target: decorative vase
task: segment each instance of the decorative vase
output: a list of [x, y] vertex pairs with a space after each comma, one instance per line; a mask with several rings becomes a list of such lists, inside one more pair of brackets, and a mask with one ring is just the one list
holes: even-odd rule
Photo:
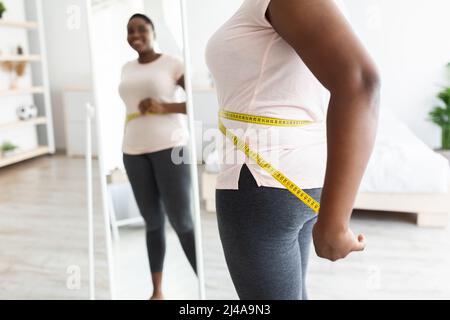
[[19, 78], [15, 71], [11, 71], [13, 72], [10, 72], [10, 81], [9, 86], [10, 90], [14, 90], [18, 89], [19, 85], [18, 84]]

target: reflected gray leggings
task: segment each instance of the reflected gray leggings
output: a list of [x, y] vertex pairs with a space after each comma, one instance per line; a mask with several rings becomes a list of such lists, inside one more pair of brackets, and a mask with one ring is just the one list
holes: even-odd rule
[[[258, 187], [248, 167], [244, 165], [241, 171], [239, 181], [239, 190], [216, 190], [216, 201], [219, 230], [227, 264], [235, 287], [241, 300], [296, 300], [307, 299], [305, 283], [309, 254], [312, 237], [312, 230], [317, 218], [314, 212], [286, 189], [263, 187]], [[304, 190], [315, 199], [320, 202], [322, 188]]]
[[[162, 272], [166, 248], [164, 227], [165, 223], [165, 217], [164, 212], [166, 212], [170, 222], [180, 241], [183, 249], [192, 267], [196, 272], [195, 238], [192, 217], [192, 187], [189, 164], [184, 164], [177, 165], [173, 163], [171, 156], [173, 148], [162, 151], [140, 155], [123, 154], [123, 161], [138, 206], [146, 224], [146, 237], [149, 260], [152, 273]], [[186, 148], [179, 147], [174, 149], [182, 158]]]

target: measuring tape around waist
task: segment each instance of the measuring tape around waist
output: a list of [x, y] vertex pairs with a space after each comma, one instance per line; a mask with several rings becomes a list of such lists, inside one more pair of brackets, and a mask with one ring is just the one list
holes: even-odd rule
[[137, 112], [136, 113], [128, 114], [126, 117], [126, 124], [130, 123], [129, 122], [134, 120], [140, 117], [145, 116], [151, 115], [155, 113], [148, 112], [144, 114]]
[[221, 120], [221, 118], [236, 121], [257, 124], [284, 127], [299, 127], [308, 125], [313, 123], [312, 121], [302, 120], [294, 120], [274, 118], [237, 113], [221, 110], [219, 113], [219, 130], [232, 141], [236, 148], [240, 150], [249, 158], [253, 160], [263, 169], [284, 186], [288, 190], [300, 200], [313, 210], [316, 214], [319, 213], [320, 208], [320, 204], [281, 172], [272, 166], [269, 162], [265, 161], [259, 153], [251, 149], [248, 143], [247, 143], [227, 129]]

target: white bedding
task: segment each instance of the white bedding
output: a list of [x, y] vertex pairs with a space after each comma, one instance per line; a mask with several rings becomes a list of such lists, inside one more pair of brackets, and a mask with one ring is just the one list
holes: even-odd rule
[[414, 134], [405, 124], [397, 119], [387, 110], [383, 110], [380, 119], [376, 143], [375, 148], [360, 188], [360, 192], [393, 193], [448, 193], [450, 182], [450, 168], [448, 160], [442, 156], [436, 153], [418, 138]]

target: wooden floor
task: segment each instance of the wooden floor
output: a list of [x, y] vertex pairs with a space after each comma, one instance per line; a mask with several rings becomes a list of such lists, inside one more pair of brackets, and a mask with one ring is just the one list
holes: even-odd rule
[[[0, 169], [0, 299], [88, 299], [88, 231], [85, 189], [85, 165], [83, 159], [69, 159], [63, 156], [45, 156], [16, 165]], [[99, 184], [95, 184], [96, 250], [96, 282], [97, 296], [100, 300], [109, 298], [108, 279], [106, 264], [104, 228], [100, 202]], [[81, 285], [79, 289], [71, 281], [70, 267], [80, 270]], [[95, 181], [99, 181], [97, 164], [94, 160], [94, 173]]]
[[[115, 299], [122, 300], [148, 300], [151, 295], [152, 289], [145, 237], [145, 228], [141, 225], [120, 228], [120, 241], [115, 243], [113, 247], [114, 257], [115, 279]], [[166, 253], [164, 266], [163, 289], [165, 298], [171, 300], [198, 300], [199, 296], [198, 283], [196, 276], [183, 252], [177, 237], [173, 229], [167, 226], [166, 233]]]
[[[84, 160], [80, 159], [69, 159], [62, 156], [51, 156], [30, 161], [0, 170], [0, 285], [0, 299], [88, 299], [87, 277], [88, 263], [87, 238], [87, 221], [85, 200]], [[334, 263], [319, 259], [312, 253], [309, 269], [308, 286], [310, 299], [450, 299], [450, 229], [426, 229], [415, 226], [415, 215], [388, 213], [356, 212], [352, 224], [353, 231], [366, 233], [368, 246], [364, 253], [353, 254], [346, 260]], [[123, 299], [147, 299], [151, 291], [143, 227], [121, 228], [122, 241], [114, 246], [117, 297]], [[238, 299], [227, 270], [218, 233], [215, 215], [202, 211], [202, 220], [207, 299]], [[168, 247], [166, 267], [166, 296], [171, 299], [195, 299], [196, 282], [174, 233], [168, 228]], [[99, 189], [97, 184], [95, 188], [97, 299], [109, 299], [105, 243]], [[78, 266], [81, 270], [81, 288], [75, 291], [67, 287], [67, 269], [71, 266]]]

